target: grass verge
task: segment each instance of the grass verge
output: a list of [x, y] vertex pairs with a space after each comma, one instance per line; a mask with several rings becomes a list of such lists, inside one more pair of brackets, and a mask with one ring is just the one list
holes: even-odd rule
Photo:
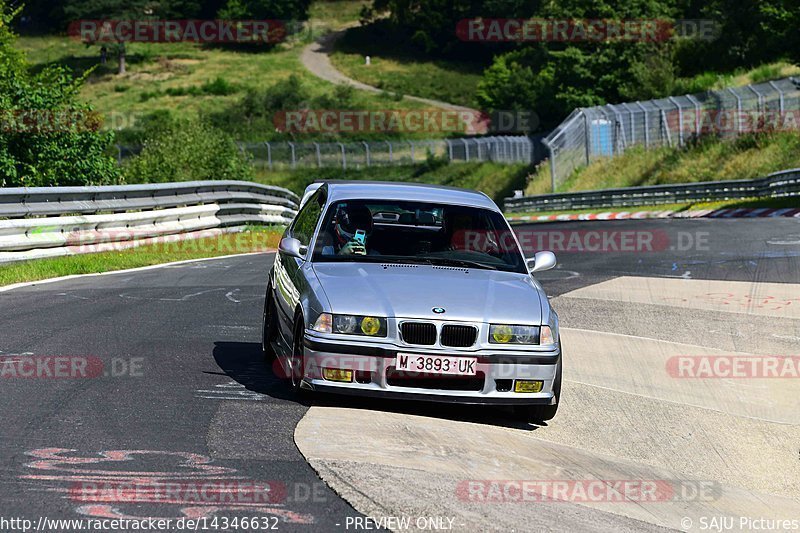
[[23, 282], [35, 281], [62, 276], [106, 272], [147, 266], [177, 261], [263, 251], [276, 248], [284, 229], [277, 227], [250, 227], [245, 232], [224, 234], [220, 236], [174, 242], [164, 242], [120, 250], [18, 262], [0, 266], [0, 286]]

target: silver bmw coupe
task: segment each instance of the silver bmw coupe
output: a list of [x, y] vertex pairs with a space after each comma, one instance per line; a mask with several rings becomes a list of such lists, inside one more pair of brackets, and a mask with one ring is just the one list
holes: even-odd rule
[[562, 366], [558, 319], [534, 273], [555, 267], [555, 255], [543, 250], [527, 261], [513, 232], [495, 202], [482, 193], [455, 188], [403, 183], [330, 181], [311, 185], [303, 198], [299, 212], [281, 240], [268, 281], [263, 319], [263, 353], [289, 379], [294, 390], [450, 402], [511, 405], [529, 421], [544, 421], [555, 417], [561, 392]]

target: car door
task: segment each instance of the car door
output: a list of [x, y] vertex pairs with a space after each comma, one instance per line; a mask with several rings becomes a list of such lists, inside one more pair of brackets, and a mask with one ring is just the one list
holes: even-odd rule
[[[303, 294], [308, 290], [308, 283], [305, 279], [302, 268], [304, 260], [278, 251], [275, 262], [275, 288], [280, 328], [285, 347], [291, 349], [291, 341], [293, 330], [295, 312]], [[317, 191], [308, 200], [299, 211], [285, 236], [299, 240], [301, 245], [309, 249], [305, 254], [310, 254], [310, 245], [320, 218], [322, 214], [322, 196], [321, 191]]]

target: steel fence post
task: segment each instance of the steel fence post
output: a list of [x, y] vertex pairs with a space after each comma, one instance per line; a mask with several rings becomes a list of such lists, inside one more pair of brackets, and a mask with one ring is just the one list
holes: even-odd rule
[[649, 122], [647, 109], [643, 106], [644, 105], [637, 100], [636, 105], [639, 106], [643, 113], [644, 129], [645, 147], [649, 149], [650, 141]]
[[741, 98], [731, 87], [726, 90], [735, 97], [737, 104], [737, 113], [736, 117], [737, 129], [737, 135], [741, 134], [741, 121], [740, 116], [742, 111], [741, 102]]
[[341, 151], [342, 167], [343, 170], [346, 170], [346, 160], [345, 147], [343, 143], [337, 143], [340, 147]]
[[591, 132], [589, 119], [588, 115], [583, 107], [580, 111], [584, 118], [584, 143], [585, 159], [587, 167], [591, 161]]
[[369, 144], [365, 141], [361, 141], [365, 149], [365, 155], [366, 163], [367, 167], [371, 166], [371, 161]]
[[542, 140], [544, 144], [548, 150], [550, 163], [551, 185], [551, 190], [554, 194], [556, 191], [556, 166], [554, 150], [551, 144], [545, 139]]
[[777, 86], [774, 81], [770, 81], [769, 83], [771, 87], [777, 91], [779, 95], [779, 112], [782, 116], [784, 112], [784, 94], [782, 90]]
[[631, 145], [636, 145], [636, 139], [634, 121], [634, 117], [633, 113], [630, 109], [628, 103], [624, 103], [620, 105], [623, 107], [627, 113], [629, 117], [629, 121], [631, 133], [631, 142], [630, 140]]
[[265, 145], [267, 149], [268, 166], [269, 170], [273, 170], [272, 155], [271, 146], [269, 142], [264, 142]]
[[621, 152], [624, 152], [627, 146], [627, 137], [624, 130], [624, 121], [622, 120], [622, 116], [616, 108], [616, 106], [609, 104], [608, 106], [614, 114], [615, 120], [619, 127], [621, 134], [621, 142], [622, 148]]
[[699, 137], [701, 134], [702, 129], [701, 126], [701, 108], [699, 102], [691, 95], [687, 94], [686, 96], [695, 107], [695, 113], [696, 135]]
[[665, 112], [663, 109], [660, 109], [660, 116], [663, 130], [665, 134], [667, 141], [669, 147], [672, 147], [672, 141], [670, 132]]
[[[671, 96], [667, 99], [675, 105], [678, 111], [679, 141], [679, 146], [684, 146], [683, 121], [683, 116], [682, 107], [677, 101], [674, 97]], [[667, 127], [669, 126], [667, 123]]]
[[294, 143], [290, 142], [286, 143], [290, 146], [291, 154], [291, 166], [293, 169], [296, 168], [296, 155]]

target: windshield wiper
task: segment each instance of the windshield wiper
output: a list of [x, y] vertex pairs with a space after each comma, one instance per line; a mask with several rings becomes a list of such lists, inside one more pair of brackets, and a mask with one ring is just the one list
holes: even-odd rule
[[436, 264], [448, 266], [453, 266], [467, 268], [475, 268], [493, 270], [499, 270], [496, 266], [491, 265], [474, 261], [459, 259], [439, 257], [433, 257], [426, 256], [418, 258], [425, 260], [431, 264]]

